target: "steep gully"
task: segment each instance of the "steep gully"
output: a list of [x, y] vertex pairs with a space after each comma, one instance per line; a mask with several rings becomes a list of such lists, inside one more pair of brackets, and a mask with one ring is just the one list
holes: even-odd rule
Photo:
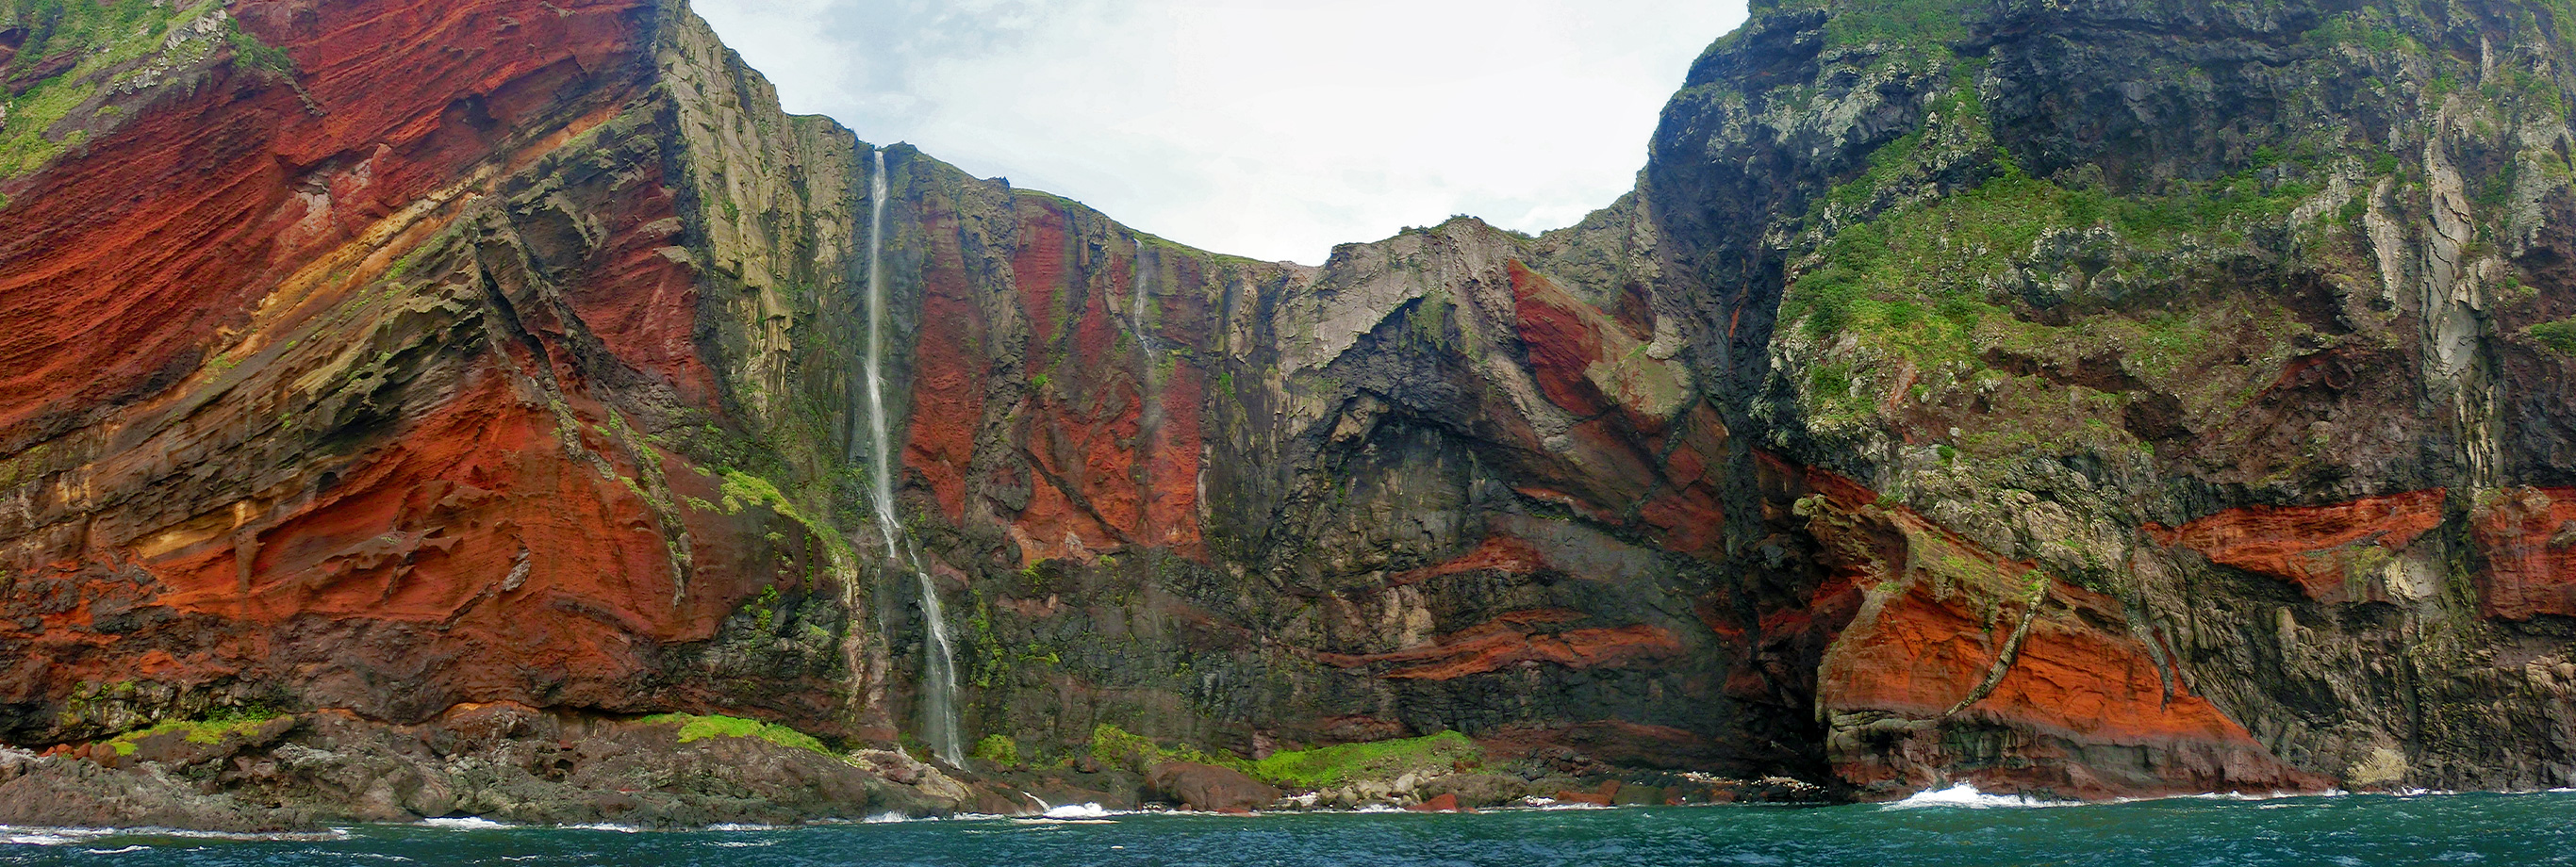
[[[1999, 12], [1957, 43], [1981, 64], [1831, 43], [1824, 16], [1769, 8], [1703, 58], [1667, 111], [1639, 190], [1573, 228], [1529, 238], [1464, 220], [1341, 248], [1320, 268], [1221, 257], [1137, 233], [1085, 208], [778, 111], [772, 92], [679, 3], [238, 2], [234, 26], [291, 58], [291, 71], [258, 75], [222, 51], [95, 122], [79, 149], [0, 188], [0, 323], [11, 325], [0, 518], [0, 740], [66, 749], [155, 721], [261, 705], [408, 726], [502, 705], [613, 719], [667, 710], [759, 716], [855, 745], [918, 739], [955, 766], [971, 731], [1051, 756], [1081, 752], [1099, 726], [1238, 754], [1459, 730], [1532, 774], [1644, 769], [1793, 775], [1873, 798], [1956, 781], [2076, 796], [2375, 785], [2520, 786], [2570, 783], [2568, 484], [2556, 438], [2479, 433], [2478, 382], [2391, 404], [2367, 377], [2486, 370], [2503, 394], [2564, 395], [2564, 360], [2436, 303], [2431, 287], [2519, 268], [2532, 299], [2490, 315], [2516, 324], [2567, 315], [2556, 216], [2507, 232], [2525, 252], [2456, 269], [2440, 190], [2317, 182], [2318, 213], [2360, 212], [2321, 264], [2260, 249], [2135, 268], [2183, 275], [2140, 289], [2084, 271], [2085, 231], [2035, 240], [1974, 342], [1969, 359], [1864, 356], [1901, 339], [1804, 325], [1811, 259], [1842, 227], [1976, 189], [2001, 149], [2041, 177], [2194, 175], [2172, 142], [2231, 122], [2141, 71], [2248, 32], [2290, 47], [2315, 23], [2290, 16], [2134, 39], [2136, 17], [2237, 15], [2208, 5]], [[2136, 332], [2142, 298], [2184, 298], [2220, 323], [2177, 342], [2220, 388], [2194, 389], [2121, 347], [2029, 336], [2091, 315], [2097, 342]], [[2214, 81], [2248, 106], [2276, 98], [2270, 72], [2220, 63]], [[2435, 365], [2423, 337], [2484, 342], [2494, 363]], [[1871, 156], [1921, 130], [1915, 164]], [[2319, 70], [2383, 62], [2359, 53], [2317, 52]], [[1893, 164], [1886, 191], [1834, 191]], [[183, 149], [227, 162], [174, 176]], [[1982, 113], [1933, 111], [1965, 86]], [[2563, 214], [2565, 193], [2540, 190], [2532, 214]], [[2414, 153], [2484, 153], [2441, 138]], [[2109, 401], [2109, 424], [2071, 423]]]

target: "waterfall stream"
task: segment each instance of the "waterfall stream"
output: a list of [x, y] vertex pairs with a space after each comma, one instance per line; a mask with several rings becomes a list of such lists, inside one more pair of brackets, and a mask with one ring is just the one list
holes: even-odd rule
[[1147, 320], [1150, 302], [1152, 269], [1148, 266], [1145, 243], [1139, 238], [1134, 240], [1128, 321], [1139, 350], [1138, 382], [1141, 400], [1135, 478], [1142, 507], [1138, 524], [1145, 538], [1155, 538], [1153, 505], [1155, 498], [1153, 483], [1157, 435], [1162, 421], [1163, 409], [1156, 377], [1159, 360], [1154, 334]]
[[1153, 336], [1146, 320], [1150, 286], [1150, 275], [1145, 258], [1145, 248], [1141, 238], [1134, 241], [1129, 319], [1131, 330], [1147, 361], [1149, 373], [1156, 353]]
[[883, 150], [876, 150], [870, 180], [871, 213], [868, 240], [866, 288], [867, 340], [863, 366], [869, 427], [871, 500], [889, 560], [904, 564], [918, 579], [927, 635], [921, 699], [922, 733], [935, 757], [955, 767], [964, 759], [956, 708], [957, 679], [952, 645], [940, 600], [931, 578], [911, 550], [897, 515], [893, 492], [894, 463], [890, 451], [883, 367], [886, 309], [880, 253], [888, 188]]

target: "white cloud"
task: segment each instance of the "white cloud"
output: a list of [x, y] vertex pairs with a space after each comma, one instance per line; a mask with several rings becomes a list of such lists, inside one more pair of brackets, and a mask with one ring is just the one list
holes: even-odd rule
[[776, 82], [789, 110], [833, 115], [873, 142], [905, 140], [968, 171], [1083, 200], [1138, 229], [1219, 252], [1316, 263], [1334, 243], [1374, 239], [1463, 212], [1531, 232], [1570, 224], [1632, 186], [1658, 111], [1700, 50], [1744, 19], [1743, 2], [1690, 3], [1667, 0], [1341, 0], [697, 0], [697, 6], [731, 45]]

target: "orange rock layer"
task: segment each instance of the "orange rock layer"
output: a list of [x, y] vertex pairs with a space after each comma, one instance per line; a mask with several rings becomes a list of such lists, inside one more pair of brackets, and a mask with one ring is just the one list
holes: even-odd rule
[[2576, 488], [2521, 488], [2511, 490], [2476, 513], [2472, 531], [2487, 561], [2487, 570], [2478, 577], [2486, 616], [2525, 621], [2539, 615], [2576, 616]]
[[2220, 564], [2280, 578], [2297, 584], [2310, 598], [2325, 602], [2364, 601], [2384, 592], [2365, 576], [2353, 573], [2355, 564], [2374, 558], [2382, 562], [2443, 522], [2447, 491], [2435, 489], [2316, 507], [2247, 507], [2220, 512], [2171, 529], [2151, 525], [2146, 529], [2162, 543], [2191, 549]]
[[1377, 654], [1317, 654], [1321, 662], [1345, 668], [1376, 665], [1382, 669], [1381, 677], [1400, 680], [1448, 680], [1522, 664], [1549, 663], [1574, 668], [1623, 665], [1672, 657], [1684, 650], [1678, 638], [1666, 630], [1645, 624], [1544, 631], [1549, 626], [1585, 619], [1581, 613], [1561, 610], [1518, 611], [1412, 648]]
[[637, 0], [476, 0], [429, 4], [319, 4], [305, 0], [245, 0], [232, 11], [252, 34], [289, 54], [299, 71], [296, 87], [225, 64], [191, 94], [171, 97], [32, 181], [0, 215], [0, 447], [14, 452], [110, 407], [142, 399], [199, 366], [222, 330], [240, 327], [265, 293], [362, 230], [466, 177], [471, 166], [507, 161], [532, 132], [548, 131], [622, 102], [644, 86], [644, 23]]
[[[591, 138], [568, 154], [562, 147], [634, 109], [653, 86], [656, 7], [636, 0], [473, 0], [439, 4], [245, 0], [230, 7], [245, 29], [293, 59], [293, 81], [220, 62], [206, 85], [168, 95], [15, 190], [0, 227], [0, 447], [25, 505], [9, 523], [0, 702], [45, 707], [79, 691], [140, 682], [413, 719], [471, 700], [638, 710], [707, 706], [716, 687], [669, 677], [669, 648], [709, 640], [739, 601], [822, 558], [814, 540], [756, 541], [783, 520], [761, 508], [689, 507], [728, 500], [718, 482], [632, 433], [634, 394], [712, 414], [720, 390], [697, 341], [700, 275], [676, 249], [682, 224], [659, 142]], [[567, 173], [551, 201], [563, 214], [500, 214], [515, 178]], [[779, 711], [820, 719], [839, 695], [771, 692]], [[427, 255], [444, 232], [483, 238]]]
[[[2285, 765], [2213, 703], [2189, 692], [2151, 631], [2108, 629], [2127, 618], [2116, 600], [2056, 581], [2027, 563], [2002, 558], [1905, 510], [1883, 510], [1855, 484], [1822, 478], [1828, 506], [1809, 524], [1836, 558], [1831, 562], [1865, 601], [1825, 654], [1816, 685], [1820, 713], [1842, 720], [1829, 754], [1842, 778], [1866, 791], [1895, 796], [1952, 781], [1972, 781], [1993, 789], [2047, 791], [2069, 796], [2226, 791], [2309, 791], [2332, 787], [2333, 781]], [[1991, 731], [1988, 737], [1959, 738], [1948, 732]]]

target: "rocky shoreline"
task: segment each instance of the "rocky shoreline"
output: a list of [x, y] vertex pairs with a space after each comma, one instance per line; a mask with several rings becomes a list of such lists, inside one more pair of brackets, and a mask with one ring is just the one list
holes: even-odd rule
[[1120, 812], [1161, 807], [1212, 812], [1385, 809], [1466, 810], [1545, 803], [1615, 806], [1838, 799], [1823, 787], [1787, 778], [1741, 781], [1695, 772], [1622, 772], [1573, 753], [1495, 759], [1455, 734], [1415, 740], [1446, 748], [1378, 755], [1325, 770], [1325, 786], [1256, 777], [1253, 764], [1231, 756], [1177, 755], [1113, 729], [1061, 755], [968, 759], [965, 770], [927, 762], [901, 749], [835, 750], [790, 729], [736, 718], [666, 715], [632, 718], [552, 712], [512, 703], [461, 705], [425, 723], [397, 726], [331, 710], [164, 724], [102, 740], [35, 751], [0, 747], [0, 825], [24, 827], [149, 827], [232, 833], [292, 833], [351, 823], [401, 823], [469, 817], [522, 825], [612, 824], [653, 829], [967, 815], [1037, 816], [1071, 804]]

